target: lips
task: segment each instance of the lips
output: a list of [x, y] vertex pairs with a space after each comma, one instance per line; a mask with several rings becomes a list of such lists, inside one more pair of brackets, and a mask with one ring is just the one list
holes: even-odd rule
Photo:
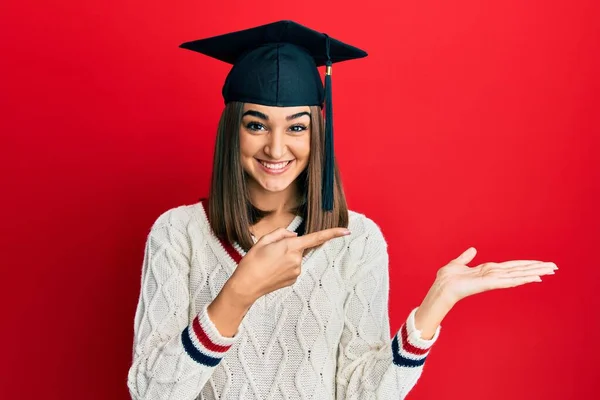
[[267, 168], [275, 170], [277, 170], [285, 168], [291, 161], [291, 160], [281, 162], [277, 163], [271, 163], [261, 160], [259, 160], [260, 163]]
[[262, 170], [270, 174], [280, 174], [286, 171], [293, 162], [295, 160], [289, 160], [275, 163], [262, 160], [256, 159], [258, 163], [262, 168]]

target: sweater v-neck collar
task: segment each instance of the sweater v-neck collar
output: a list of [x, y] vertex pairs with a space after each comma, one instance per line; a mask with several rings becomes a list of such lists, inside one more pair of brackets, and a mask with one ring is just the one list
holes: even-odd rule
[[[231, 243], [228, 241], [217, 237], [217, 239], [225, 251], [236, 265], [236, 266], [246, 254], [246, 251], [237, 242]], [[289, 224], [286, 229], [298, 233], [298, 235], [302, 235], [305, 229], [305, 225], [303, 217], [297, 214], [294, 219]], [[200, 204], [206, 221], [209, 226], [210, 231], [210, 225], [208, 217], [207, 202], [206, 198], [200, 199]], [[311, 249], [303, 258], [304, 263], [312, 253]], [[253, 235], [252, 237], [256, 244], [256, 241]]]

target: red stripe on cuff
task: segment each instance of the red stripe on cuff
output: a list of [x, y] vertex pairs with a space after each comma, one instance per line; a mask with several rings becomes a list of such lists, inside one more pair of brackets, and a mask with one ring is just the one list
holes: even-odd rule
[[422, 355], [426, 354], [429, 350], [430, 349], [423, 349], [413, 346], [408, 340], [408, 335], [407, 331], [406, 324], [403, 324], [401, 328], [401, 332], [402, 346], [403, 349], [408, 352], [415, 355]]
[[200, 343], [207, 349], [211, 351], [220, 352], [226, 352], [232, 345], [225, 346], [219, 345], [212, 342], [205, 332], [202, 326], [200, 324], [197, 316], [193, 321], [193, 329]]

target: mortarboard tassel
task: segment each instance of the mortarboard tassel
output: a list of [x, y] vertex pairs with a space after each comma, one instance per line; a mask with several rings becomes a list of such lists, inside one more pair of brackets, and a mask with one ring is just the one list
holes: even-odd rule
[[325, 93], [324, 97], [325, 105], [325, 145], [324, 154], [325, 156], [322, 180], [322, 207], [324, 211], [330, 211], [333, 209], [334, 185], [334, 153], [333, 130], [332, 92], [331, 83], [331, 76], [332, 62], [330, 56], [330, 41], [329, 36], [325, 34], [326, 40], [326, 53], [327, 59], [326, 63], [325, 84]]

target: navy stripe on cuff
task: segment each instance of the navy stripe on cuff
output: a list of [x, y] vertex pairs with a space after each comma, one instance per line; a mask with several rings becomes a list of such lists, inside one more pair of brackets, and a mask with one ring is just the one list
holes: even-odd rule
[[200, 364], [212, 367], [216, 366], [221, 360], [221, 358], [215, 358], [202, 353], [194, 345], [191, 340], [189, 336], [189, 327], [186, 327], [183, 331], [181, 335], [182, 342], [185, 350], [188, 355], [195, 361]]
[[398, 335], [395, 335], [392, 342], [393, 362], [396, 365], [402, 367], [419, 367], [423, 365], [426, 359], [426, 357], [417, 360], [406, 358], [401, 355], [399, 350]]

